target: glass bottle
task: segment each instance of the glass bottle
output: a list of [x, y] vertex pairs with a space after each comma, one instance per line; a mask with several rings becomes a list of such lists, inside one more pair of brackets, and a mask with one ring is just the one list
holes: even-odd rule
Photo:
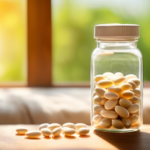
[[91, 123], [94, 130], [109, 132], [131, 132], [139, 130], [143, 120], [142, 116], [143, 110], [142, 104], [143, 96], [143, 66], [142, 55], [139, 49], [137, 49], [137, 40], [139, 37], [139, 25], [127, 24], [102, 24], [95, 26], [95, 34], [94, 36], [97, 42], [97, 48], [93, 52], [91, 58]]

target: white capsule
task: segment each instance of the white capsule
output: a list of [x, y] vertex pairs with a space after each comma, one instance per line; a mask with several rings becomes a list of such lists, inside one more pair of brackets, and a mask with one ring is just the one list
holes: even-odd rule
[[94, 78], [95, 82], [97, 82], [103, 80], [104, 80], [104, 76], [102, 75], [96, 75]]
[[73, 128], [75, 128], [75, 124], [73, 123], [68, 122], [68, 123], [63, 124], [62, 127], [67, 127], [75, 129]]
[[103, 106], [99, 105], [95, 104], [97, 105], [94, 105], [94, 113], [98, 114], [105, 108]]
[[41, 131], [42, 135], [46, 137], [49, 137], [51, 135], [51, 131], [47, 128], [42, 128]]
[[119, 95], [115, 93], [111, 92], [106, 92], [104, 95], [105, 98], [111, 100], [115, 100], [119, 98]]
[[77, 134], [79, 134], [81, 136], [86, 135], [90, 132], [89, 128], [83, 127], [81, 128], [78, 130], [77, 129]]
[[96, 125], [97, 124], [101, 121], [103, 117], [99, 114], [95, 115], [94, 114], [93, 121]]
[[71, 128], [64, 128], [63, 130], [63, 134], [66, 136], [71, 136], [76, 133], [75, 129]]
[[43, 128], [48, 128], [46, 127], [50, 124], [48, 123], [44, 123], [39, 126], [39, 130], [41, 130]]
[[18, 134], [23, 135], [28, 131], [28, 129], [23, 127], [19, 127], [21, 128], [17, 128], [16, 131]]
[[83, 123], [79, 123], [75, 124], [75, 129], [78, 130], [83, 127], [87, 127], [85, 128], [89, 127], [85, 124]]
[[102, 97], [100, 97], [96, 95], [93, 99], [94, 104], [104, 105], [106, 102], [108, 100]]
[[130, 74], [125, 76], [127, 80], [134, 78], [137, 78], [137, 76], [133, 74]]
[[51, 131], [56, 128], [61, 127], [61, 125], [57, 123], [53, 123], [47, 126], [47, 128], [51, 130]]
[[111, 76], [114, 76], [114, 74], [110, 72], [106, 72], [102, 75], [107, 79]]
[[124, 76], [123, 73], [119, 72], [117, 72], [116, 71], [115, 76], [123, 77]]
[[29, 138], [34, 138], [32, 139], [36, 138], [39, 138], [41, 136], [41, 132], [37, 130], [32, 130], [34, 131], [30, 131], [26, 132], [26, 136]]
[[96, 87], [95, 90], [96, 94], [100, 97], [103, 97], [105, 92], [106, 92], [106, 89], [98, 87]]
[[62, 128], [60, 127], [56, 127], [58, 128], [54, 128], [52, 131], [52, 135], [55, 137], [60, 135], [62, 131]]

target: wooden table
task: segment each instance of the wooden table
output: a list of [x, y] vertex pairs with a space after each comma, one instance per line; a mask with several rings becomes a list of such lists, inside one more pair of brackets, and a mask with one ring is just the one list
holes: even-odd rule
[[[110, 133], [98, 132], [92, 133], [92, 129], [89, 135], [82, 137], [80, 137], [77, 135], [73, 137], [64, 137], [62, 134], [60, 137], [54, 138], [45, 138], [42, 136], [38, 139], [29, 139], [24, 136], [18, 135], [16, 135], [16, 133], [15, 129], [21, 125], [1, 125], [0, 128], [0, 150], [60, 150], [109, 150], [113, 150], [117, 149], [124, 150], [150, 150], [150, 125], [144, 125], [142, 126], [140, 131], [129, 133]], [[30, 130], [34, 129], [38, 129], [38, 125], [23, 125], [26, 127]]]

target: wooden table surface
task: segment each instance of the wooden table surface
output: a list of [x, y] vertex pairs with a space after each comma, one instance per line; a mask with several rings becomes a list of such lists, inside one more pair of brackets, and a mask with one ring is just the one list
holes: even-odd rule
[[[73, 137], [64, 137], [62, 134], [60, 137], [54, 138], [45, 138], [42, 136], [38, 139], [29, 139], [25, 137], [27, 136], [22, 136], [16, 135], [16, 131], [15, 131], [17, 127], [20, 127], [20, 125], [1, 125], [0, 128], [0, 150], [59, 150], [57, 149], [64, 150], [114, 150], [118, 149], [123, 150], [150, 150], [150, 125], [143, 125], [140, 130], [140, 131], [129, 133], [111, 133], [99, 132], [97, 131], [93, 133], [91, 129], [89, 136], [80, 137], [77, 135]], [[34, 129], [38, 129], [38, 125], [23, 125], [30, 130]]]

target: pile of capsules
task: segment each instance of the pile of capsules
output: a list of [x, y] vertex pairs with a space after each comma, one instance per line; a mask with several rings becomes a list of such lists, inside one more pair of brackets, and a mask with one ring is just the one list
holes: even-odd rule
[[78, 124], [70, 123], [66, 123], [61, 126], [60, 124], [56, 123], [48, 124], [50, 123], [44, 123], [39, 126], [39, 130], [28, 131], [28, 129], [23, 127], [19, 128], [16, 129], [17, 134], [21, 135], [25, 135], [29, 138], [38, 138], [42, 135], [41, 134], [45, 137], [50, 137], [52, 134], [52, 137], [56, 137], [61, 135], [62, 132], [65, 136], [72, 136], [76, 133], [80, 136], [87, 135], [90, 131], [90, 130], [86, 124], [82, 123], [76, 123]]
[[95, 128], [104, 129], [109, 129], [113, 128], [116, 129], [126, 129], [140, 126], [140, 114], [141, 98], [140, 81], [135, 74], [130, 74], [125, 76], [120, 72], [118, 72], [114, 74], [110, 72], [107, 72], [102, 75], [98, 75], [94, 76], [95, 88], [93, 92], [93, 113], [92, 124], [93, 124]]

